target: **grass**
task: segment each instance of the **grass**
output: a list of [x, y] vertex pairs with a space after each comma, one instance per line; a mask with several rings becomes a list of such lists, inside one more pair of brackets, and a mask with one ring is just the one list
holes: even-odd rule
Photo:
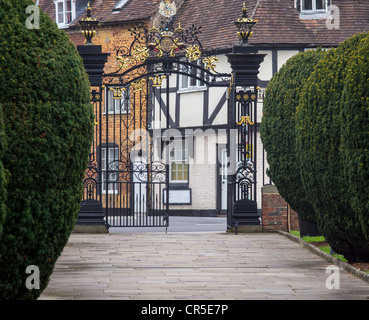
[[[308, 243], [315, 242], [322, 242], [322, 246], [318, 246], [320, 250], [321, 250], [326, 253], [330, 254], [334, 257], [345, 262], [349, 262], [344, 258], [344, 256], [340, 254], [331, 253], [331, 249], [329, 246], [325, 246], [326, 241], [324, 237], [322, 236], [316, 236], [314, 237], [306, 236], [301, 238]], [[298, 231], [290, 231], [290, 233], [298, 237], [300, 237], [300, 232]]]
[[[311, 237], [305, 236], [307, 237], [302, 237], [303, 240], [309, 243], [310, 242], [315, 242], [317, 243], [322, 242], [322, 246], [318, 245], [318, 248], [324, 252], [333, 256], [334, 257], [347, 263], [348, 262], [343, 255], [334, 253], [331, 249], [330, 246], [326, 246], [327, 243], [324, 237], [323, 236]], [[291, 234], [300, 238], [300, 232], [298, 231], [290, 231]], [[369, 270], [362, 270], [365, 272], [369, 274]]]

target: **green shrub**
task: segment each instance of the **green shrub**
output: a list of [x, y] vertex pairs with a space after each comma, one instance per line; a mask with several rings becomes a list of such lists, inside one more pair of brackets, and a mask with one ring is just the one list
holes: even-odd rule
[[263, 114], [261, 126], [261, 136], [266, 153], [269, 166], [269, 175], [276, 186], [280, 194], [290, 205], [292, 209], [296, 211], [301, 219], [311, 222], [315, 222], [314, 208], [309, 202], [301, 181], [299, 166], [297, 165], [296, 152], [295, 114], [299, 101], [299, 95], [302, 87], [305, 83], [318, 61], [324, 57], [325, 53], [321, 48], [300, 53], [289, 59], [285, 65], [275, 74], [268, 85], [263, 106]]
[[[40, 29], [27, 29], [25, 23], [27, 18], [26, 7], [35, 4], [30, 0], [0, 0], [0, 102], [3, 107], [5, 131], [8, 145], [3, 161], [5, 168], [9, 170], [11, 175], [8, 182], [7, 214], [0, 243], [0, 298], [5, 299], [33, 299], [38, 297], [47, 284], [55, 263], [67, 241], [76, 220], [82, 193], [82, 183], [93, 135], [93, 112], [89, 99], [89, 83], [81, 58], [63, 30], [58, 29], [55, 23], [45, 14], [40, 13]], [[28, 265], [37, 265], [40, 271], [40, 289], [28, 290], [24, 284], [28, 275], [25, 271]]]
[[4, 126], [2, 110], [1, 102], [0, 105], [0, 238], [2, 233], [3, 228], [3, 224], [5, 220], [6, 214], [6, 198], [7, 192], [6, 188], [8, 176], [7, 178], [7, 170], [5, 170], [2, 160], [5, 154], [6, 150], [6, 140], [3, 126]]
[[352, 207], [356, 212], [365, 236], [364, 241], [369, 242], [369, 142], [369, 41], [369, 37], [365, 37], [361, 42], [357, 50], [348, 64], [343, 98], [344, 102], [342, 109], [342, 142], [341, 149], [343, 162], [342, 163], [346, 178], [349, 182], [349, 186], [347, 191]]
[[348, 64], [362, 39], [368, 35], [358, 34], [341, 43], [338, 48], [330, 50], [323, 59], [319, 62], [302, 90], [300, 103], [297, 109], [297, 136], [296, 134], [298, 160], [300, 167], [302, 182], [309, 200], [314, 205], [318, 227], [321, 232], [335, 252], [342, 254], [350, 261], [367, 261], [369, 257], [368, 245], [364, 238], [360, 224], [355, 213], [351, 208], [348, 192], [349, 185], [344, 173], [343, 164], [346, 159], [340, 157], [341, 129], [345, 124], [341, 115], [342, 103], [342, 94], [346, 77]]

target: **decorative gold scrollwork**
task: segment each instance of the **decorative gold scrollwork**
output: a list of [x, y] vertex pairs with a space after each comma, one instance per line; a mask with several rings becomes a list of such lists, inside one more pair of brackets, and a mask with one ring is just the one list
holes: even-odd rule
[[111, 88], [108, 90], [113, 91], [113, 99], [117, 100], [122, 98], [122, 92], [126, 90], [126, 88], [118, 87], [114, 87], [116, 88]]
[[176, 27], [175, 32], [178, 33], [183, 33], [185, 31], [181, 26], [179, 22], [177, 29]]
[[201, 51], [199, 46], [197, 45], [190, 45], [186, 50], [186, 57], [188, 57], [190, 61], [195, 61], [199, 59], [201, 55]]
[[167, 77], [165, 76], [156, 75], [155, 78], [151, 77], [149, 79], [153, 81], [153, 87], [161, 87], [162, 85], [163, 78], [164, 79]]
[[242, 124], [246, 125], [250, 124], [248, 125], [254, 125], [254, 122], [251, 122], [250, 116], [241, 116], [241, 118], [239, 122], [237, 122], [237, 125], [242, 125]]
[[144, 62], [149, 56], [149, 49], [139, 44], [137, 44], [134, 48], [133, 52], [132, 53], [133, 57], [138, 60], [142, 62]]
[[118, 64], [121, 69], [126, 69], [130, 64], [131, 63], [129, 58], [127, 57], [119, 56], [118, 55], [116, 59], [118, 63]]
[[141, 91], [145, 81], [144, 79], [140, 79], [142, 80], [138, 80], [132, 83], [133, 91], [134, 93], [140, 91]]
[[218, 58], [215, 57], [215, 56], [211, 56], [209, 57], [205, 57], [203, 60], [204, 65], [205, 63], [205, 69], [209, 69], [210, 71], [215, 72], [216, 63], [218, 62]]
[[173, 44], [171, 48], [170, 55], [171, 57], [175, 57], [176, 52], [182, 50], [184, 48], [184, 44], [179, 41], [179, 39], [175, 39], [173, 42]]
[[227, 87], [228, 95], [227, 99], [229, 99], [231, 95], [233, 87], [234, 81], [234, 76], [232, 73], [230, 83], [228, 89]]

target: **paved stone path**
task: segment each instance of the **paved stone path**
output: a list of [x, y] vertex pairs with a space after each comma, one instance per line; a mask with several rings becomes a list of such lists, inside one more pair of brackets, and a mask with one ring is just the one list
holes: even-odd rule
[[330, 263], [307, 249], [279, 234], [270, 233], [266, 234], [188, 233], [155, 233], [98, 235], [72, 234], [69, 241], [57, 263], [48, 286], [39, 299], [147, 299], [151, 300], [166, 299], [220, 299], [369, 299], [369, 284], [342, 269], [339, 274], [339, 289], [327, 289], [326, 280], [331, 275], [325, 272]]

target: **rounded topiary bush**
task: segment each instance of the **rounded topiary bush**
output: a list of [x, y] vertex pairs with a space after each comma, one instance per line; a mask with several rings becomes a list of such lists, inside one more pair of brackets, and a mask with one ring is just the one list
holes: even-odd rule
[[289, 59], [273, 77], [268, 85], [263, 106], [263, 115], [261, 125], [261, 138], [265, 149], [267, 153], [267, 158], [269, 166], [269, 175], [276, 186], [280, 194], [290, 205], [292, 209], [296, 211], [300, 219], [313, 223], [315, 223], [315, 218], [314, 209], [308, 199], [301, 182], [299, 166], [297, 165], [296, 152], [295, 112], [299, 102], [299, 95], [302, 87], [313, 70], [318, 61], [324, 57], [325, 53], [321, 48], [300, 53]]
[[347, 159], [340, 157], [341, 131], [345, 121], [341, 116], [342, 98], [349, 61], [355, 53], [361, 40], [367, 36], [366, 34], [358, 34], [341, 43], [338, 48], [330, 50], [323, 59], [319, 62], [302, 90], [300, 103], [297, 109], [297, 137], [296, 135], [298, 161], [300, 165], [302, 182], [309, 200], [314, 205], [318, 227], [335, 252], [342, 254], [350, 261], [368, 260], [369, 256], [368, 244], [363, 241], [363, 235], [360, 224], [355, 213], [351, 208], [348, 192], [349, 185], [344, 173], [343, 163]]
[[[66, 243], [75, 223], [82, 194], [82, 183], [93, 135], [93, 112], [89, 99], [89, 82], [81, 58], [64, 31], [58, 29], [56, 25], [47, 15], [40, 12], [40, 29], [26, 29], [26, 7], [35, 4], [30, 0], [0, 0], [0, 102], [3, 108], [5, 131], [8, 147], [3, 159], [4, 166], [10, 173], [7, 186], [6, 217], [0, 243], [0, 298], [5, 299], [30, 299], [37, 298], [46, 286], [57, 259]], [[31, 265], [38, 266], [40, 273], [40, 289], [27, 290], [25, 283], [28, 276], [25, 269]]]
[[343, 98], [342, 115], [342, 133], [341, 156], [346, 178], [349, 182], [349, 186], [347, 190], [351, 205], [357, 216], [365, 236], [361, 241], [369, 243], [369, 143], [369, 45], [369, 37], [365, 37], [360, 43], [358, 49], [352, 57], [347, 66], [347, 74]]

